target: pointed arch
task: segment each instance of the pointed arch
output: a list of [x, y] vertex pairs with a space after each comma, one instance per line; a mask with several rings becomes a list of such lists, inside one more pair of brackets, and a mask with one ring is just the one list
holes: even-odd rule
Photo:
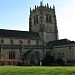
[[34, 18], [34, 24], [37, 24], [38, 22], [38, 15], [35, 15]]
[[51, 14], [46, 14], [46, 22], [51, 23], [52, 23], [52, 19]]
[[4, 44], [4, 39], [1, 39], [1, 44]]
[[[39, 63], [39, 58], [37, 54], [36, 54], [34, 50], [30, 50], [28, 51], [24, 54], [23, 58], [24, 64], [25, 62], [27, 66], [28, 65], [38, 65]], [[26, 63], [26, 62], [27, 62], [28, 63]]]

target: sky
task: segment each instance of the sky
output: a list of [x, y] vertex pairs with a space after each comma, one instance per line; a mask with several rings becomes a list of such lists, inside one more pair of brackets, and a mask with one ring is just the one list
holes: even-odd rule
[[[29, 29], [29, 21], [30, 7], [33, 9], [34, 7], [35, 9], [35, 5], [39, 5], [38, 6], [40, 5], [40, 1], [42, 1], [42, 0], [0, 0], [0, 29], [4, 29], [17, 30], [28, 31]], [[75, 21], [74, 23], [75, 19], [74, 21], [75, 17], [75, 13], [74, 15], [75, 11], [75, 0], [43, 0], [43, 4], [44, 5], [48, 3], [50, 7], [51, 6], [53, 7], [54, 4], [55, 6], [56, 15], [57, 19], [57, 23], [59, 35], [59, 39], [63, 39], [66, 38], [70, 40], [74, 40], [75, 42]]]

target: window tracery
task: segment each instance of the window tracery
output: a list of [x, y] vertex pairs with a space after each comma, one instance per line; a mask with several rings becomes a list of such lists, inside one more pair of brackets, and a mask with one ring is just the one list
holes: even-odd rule
[[23, 45], [23, 41], [21, 40], [19, 40], [19, 44], [22, 45]]
[[46, 22], [51, 23], [52, 23], [52, 20], [51, 15], [47, 14], [46, 15]]
[[9, 59], [15, 59], [15, 52], [9, 52]]
[[13, 45], [13, 39], [10, 39], [10, 44]]

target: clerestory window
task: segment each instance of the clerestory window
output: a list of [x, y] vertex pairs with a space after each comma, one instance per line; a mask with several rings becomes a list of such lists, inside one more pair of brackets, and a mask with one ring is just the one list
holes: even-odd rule
[[34, 24], [37, 24], [38, 22], [38, 15], [34, 16]]
[[19, 44], [22, 45], [23, 45], [23, 41], [21, 40], [19, 40]]
[[13, 45], [13, 39], [10, 39], [10, 44]]

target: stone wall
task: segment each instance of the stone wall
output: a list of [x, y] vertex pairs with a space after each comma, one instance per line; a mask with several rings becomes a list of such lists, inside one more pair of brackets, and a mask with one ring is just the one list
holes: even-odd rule
[[75, 60], [75, 45], [71, 45], [73, 44], [69, 45], [65, 45], [53, 47], [52, 51], [52, 55], [57, 59], [57, 58], [61, 58], [69, 60]]

